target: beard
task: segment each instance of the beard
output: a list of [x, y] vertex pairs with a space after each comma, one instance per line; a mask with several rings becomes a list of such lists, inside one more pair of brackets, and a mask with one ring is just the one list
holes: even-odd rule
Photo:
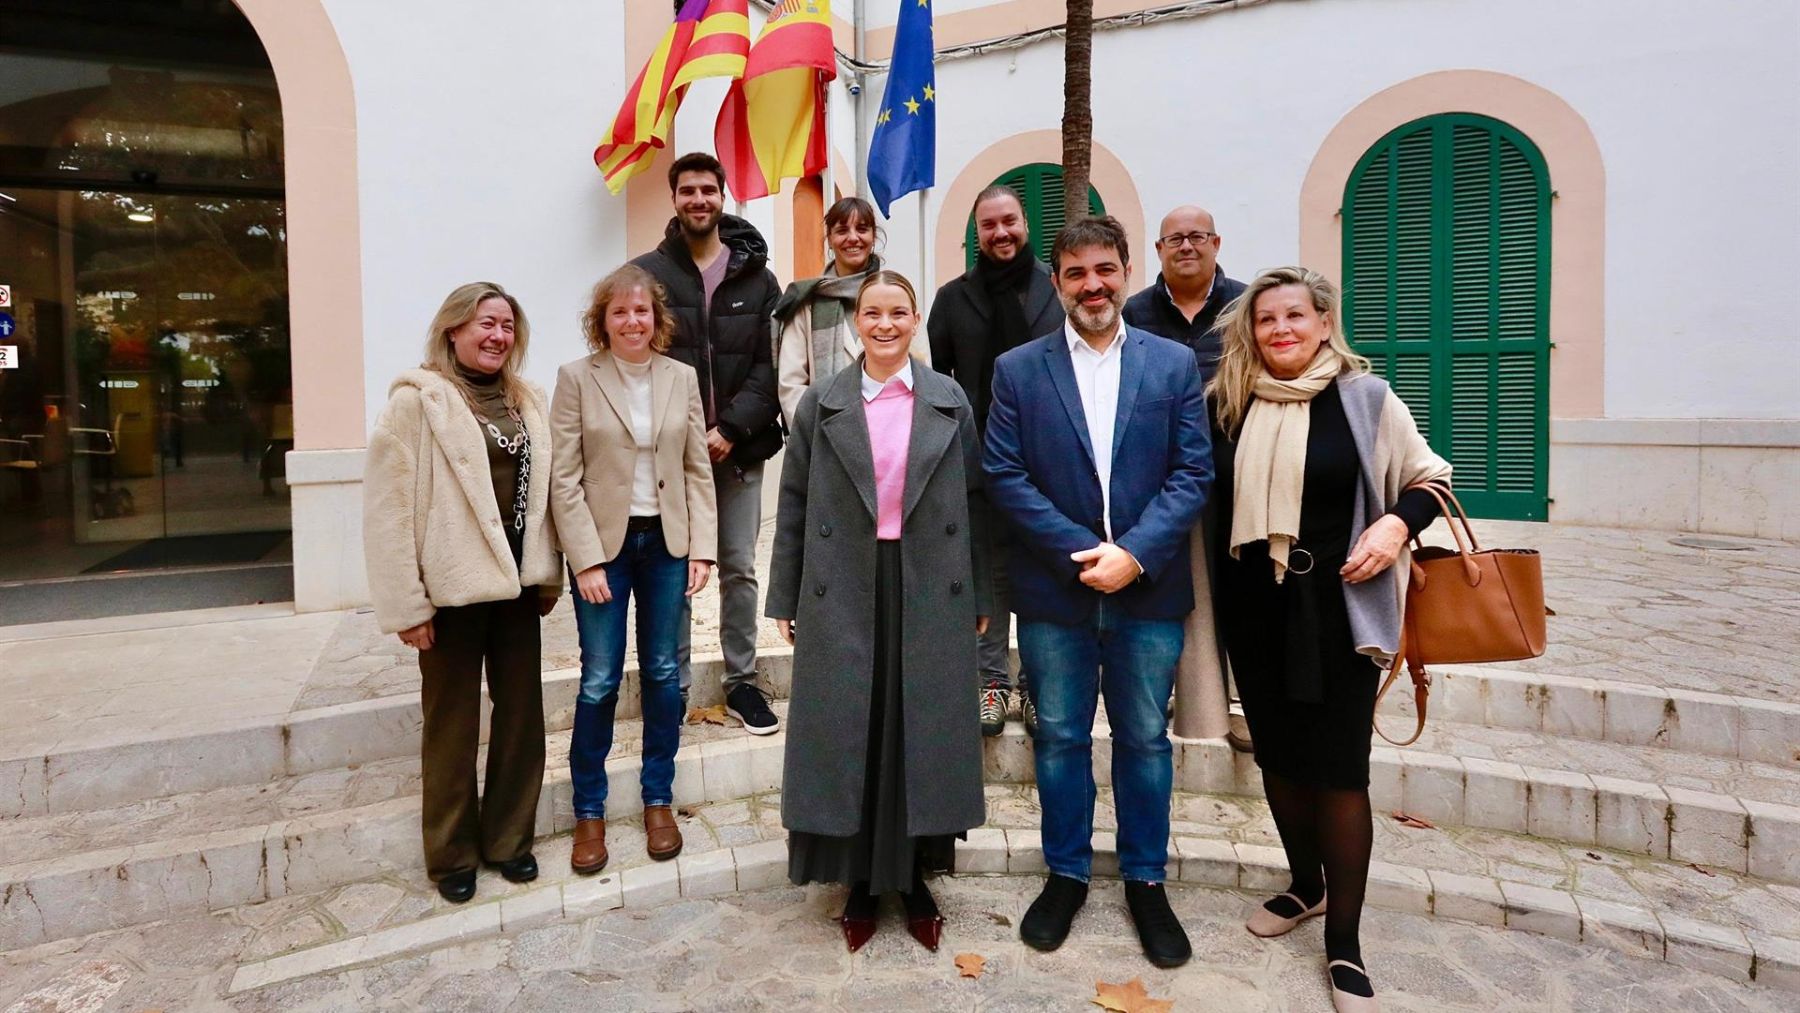
[[703, 219], [683, 212], [677, 216], [684, 234], [689, 238], [696, 239], [704, 238], [717, 228], [722, 217], [722, 211], [707, 212]]
[[1123, 303], [1122, 293], [1113, 293], [1102, 307], [1090, 308], [1083, 305], [1078, 301], [1065, 302], [1065, 311], [1074, 323], [1078, 332], [1096, 334], [1113, 331], [1117, 328]]

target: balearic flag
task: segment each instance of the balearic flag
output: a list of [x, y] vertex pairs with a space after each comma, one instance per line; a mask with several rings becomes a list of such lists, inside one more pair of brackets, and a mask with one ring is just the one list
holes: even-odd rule
[[828, 161], [825, 121], [827, 84], [836, 74], [829, 0], [782, 0], [774, 8], [750, 52], [743, 78], [734, 83], [722, 106], [715, 130], [715, 149], [725, 167], [731, 192], [738, 200], [747, 201], [779, 191], [782, 180], [823, 172]]
[[666, 146], [675, 115], [689, 83], [705, 77], [742, 77], [749, 51], [747, 0], [686, 0], [626, 95], [616, 116], [593, 156], [611, 193], [620, 194], [629, 178], [649, 167], [655, 150]]
[[935, 182], [935, 93], [932, 12], [928, 0], [902, 0], [888, 77], [871, 138], [867, 172], [871, 195], [886, 217], [892, 202], [905, 194], [932, 187]]

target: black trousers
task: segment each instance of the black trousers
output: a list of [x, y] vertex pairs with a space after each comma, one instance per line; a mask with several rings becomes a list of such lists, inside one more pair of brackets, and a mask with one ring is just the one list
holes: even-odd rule
[[[530, 851], [545, 765], [545, 731], [543, 714], [539, 591], [532, 586], [515, 599], [439, 609], [434, 618], [435, 645], [421, 654], [423, 726], [421, 754], [423, 782], [422, 828], [428, 875], [434, 881], [481, 864], [507, 862]], [[483, 666], [493, 707], [487, 756], [484, 798], [477, 785]]]

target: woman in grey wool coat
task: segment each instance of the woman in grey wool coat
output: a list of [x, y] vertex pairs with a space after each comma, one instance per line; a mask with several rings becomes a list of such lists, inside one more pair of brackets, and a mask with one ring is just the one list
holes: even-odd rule
[[935, 951], [944, 924], [922, 874], [951, 868], [955, 837], [984, 822], [981, 740], [968, 677], [975, 664], [975, 632], [985, 627], [989, 610], [988, 568], [983, 560], [981, 472], [972, 410], [960, 386], [908, 358], [919, 320], [913, 288], [898, 272], [882, 270], [866, 278], [857, 295], [854, 320], [865, 350], [854, 364], [810, 388], [799, 402], [783, 467], [767, 611], [795, 647], [782, 798], [793, 883], [838, 882], [851, 886], [840, 923], [852, 953], [874, 934], [880, 895], [902, 893], [910, 933]]

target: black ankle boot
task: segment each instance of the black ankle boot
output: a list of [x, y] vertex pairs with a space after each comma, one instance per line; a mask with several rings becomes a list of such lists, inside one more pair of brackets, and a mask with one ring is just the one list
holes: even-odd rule
[[1169, 904], [1165, 887], [1161, 884], [1126, 881], [1125, 886], [1126, 899], [1146, 957], [1158, 968], [1174, 968], [1186, 963], [1191, 957], [1191, 943]]
[[473, 897], [476, 891], [477, 870], [471, 869], [446, 875], [436, 883], [437, 890], [445, 900], [458, 904], [465, 903]]
[[1020, 924], [1021, 939], [1028, 945], [1041, 951], [1052, 951], [1061, 946], [1069, 932], [1074, 918], [1084, 904], [1088, 893], [1088, 885], [1072, 878], [1052, 874], [1039, 895], [1029, 908]]
[[507, 881], [520, 884], [534, 881], [538, 876], [539, 870], [533, 853], [527, 852], [507, 862], [491, 863]]

